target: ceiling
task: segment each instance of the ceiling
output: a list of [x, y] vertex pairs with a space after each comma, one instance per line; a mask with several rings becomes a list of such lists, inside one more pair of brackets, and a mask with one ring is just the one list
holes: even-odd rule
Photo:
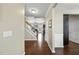
[[[26, 3], [26, 16], [35, 17], [40, 18], [41, 17], [45, 17], [45, 15], [49, 7], [50, 3]], [[38, 13], [37, 14], [33, 14], [28, 11], [32, 8], [34, 8], [38, 10]]]
[[79, 9], [79, 3], [58, 3], [57, 7], [70, 9]]

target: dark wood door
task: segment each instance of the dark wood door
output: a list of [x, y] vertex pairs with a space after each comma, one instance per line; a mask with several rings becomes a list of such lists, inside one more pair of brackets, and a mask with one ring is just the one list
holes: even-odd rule
[[64, 37], [63, 40], [64, 38], [63, 42], [64, 40], [63, 44], [66, 45], [70, 44], [69, 43], [69, 16], [67, 15], [63, 15], [63, 19], [64, 27], [63, 26], [64, 30], [64, 34], [63, 32], [64, 36]]

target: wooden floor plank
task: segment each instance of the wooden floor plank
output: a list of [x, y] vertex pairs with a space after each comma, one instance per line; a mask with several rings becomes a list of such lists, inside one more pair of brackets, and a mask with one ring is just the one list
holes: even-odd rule
[[58, 48], [54, 49], [56, 50], [56, 53], [53, 55], [79, 55], [79, 44], [75, 43], [71, 41], [70, 40], [69, 45], [65, 46], [63, 47], [65, 48]]
[[26, 51], [25, 55], [51, 55], [52, 53], [48, 46], [46, 42], [43, 42], [40, 48], [40, 46], [39, 46], [37, 41], [25, 41], [25, 53]]
[[79, 44], [73, 43], [75, 42], [70, 41], [68, 46], [66, 46], [63, 48], [57, 48], [55, 49], [56, 53], [52, 53], [48, 46], [49, 45], [45, 42], [43, 42], [41, 47], [40, 48], [37, 41], [25, 41], [25, 55], [79, 55]]

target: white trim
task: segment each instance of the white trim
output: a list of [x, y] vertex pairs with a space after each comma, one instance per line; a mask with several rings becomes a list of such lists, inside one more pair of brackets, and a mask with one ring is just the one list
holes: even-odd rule
[[52, 53], [55, 53], [55, 50], [52, 50]]
[[63, 40], [62, 42], [63, 38], [63, 34], [55, 34], [54, 38], [55, 42], [55, 48], [58, 47], [59, 48], [63, 48], [64, 47], [63, 44]]
[[55, 48], [64, 48], [64, 46], [55, 46]]
[[79, 44], [79, 42], [75, 40], [68, 40], [71, 41], [74, 43]]
[[55, 54], [55, 50], [49, 47], [53, 54], [54, 52]]
[[36, 41], [38, 39], [25, 39], [25, 41]]
[[50, 47], [47, 41], [48, 46], [53, 54], [54, 52], [55, 54], [55, 50]]
[[25, 52], [22, 54], [25, 55]]

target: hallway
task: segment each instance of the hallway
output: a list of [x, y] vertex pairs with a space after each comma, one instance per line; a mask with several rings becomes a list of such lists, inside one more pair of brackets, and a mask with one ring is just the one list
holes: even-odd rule
[[[26, 12], [25, 17], [25, 38], [24, 36], [25, 42], [25, 55], [51, 55], [52, 53], [50, 49], [51, 47], [52, 49], [52, 12], [51, 14], [52, 10], [52, 6], [56, 5], [55, 4], [47, 3], [43, 4], [39, 3], [37, 4], [33, 3], [35, 4], [30, 3], [28, 4], [27, 2], [26, 6], [28, 6], [24, 8], [26, 8], [25, 14]], [[42, 42], [42, 38], [43, 40], [46, 39], [46, 42]], [[37, 41], [38, 39], [38, 43]], [[48, 46], [49, 44], [49, 48]]]
[[48, 46], [46, 42], [43, 42], [41, 48], [38, 44], [37, 41], [25, 41], [25, 55], [52, 55], [52, 53]]

